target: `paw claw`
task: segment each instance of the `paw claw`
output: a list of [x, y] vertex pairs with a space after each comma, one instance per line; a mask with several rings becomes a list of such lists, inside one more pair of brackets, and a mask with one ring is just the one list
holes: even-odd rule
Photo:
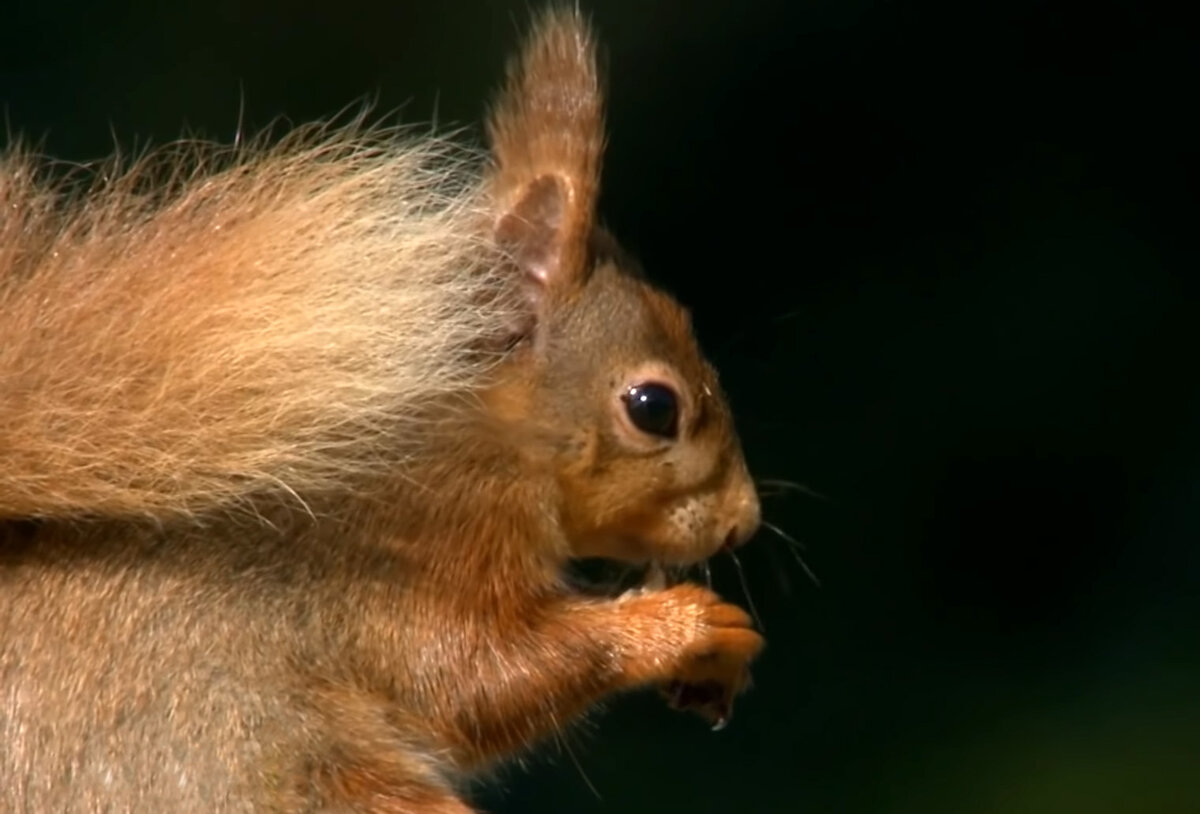
[[675, 612], [686, 609], [692, 616], [689, 624], [700, 623], [689, 641], [671, 660], [665, 674], [659, 673], [660, 689], [670, 708], [696, 713], [712, 725], [714, 732], [724, 729], [729, 722], [735, 697], [749, 684], [749, 665], [765, 645], [763, 638], [754, 628], [752, 618], [742, 608], [724, 601], [712, 591], [693, 584], [682, 584], [645, 599], [664, 603]]
[[750, 683], [748, 665], [760, 652], [764, 643], [762, 637], [752, 629], [750, 616], [735, 606], [717, 600], [705, 607], [706, 628], [700, 639], [684, 655], [669, 685], [671, 707], [695, 712], [711, 723], [715, 732], [728, 726], [735, 697]]

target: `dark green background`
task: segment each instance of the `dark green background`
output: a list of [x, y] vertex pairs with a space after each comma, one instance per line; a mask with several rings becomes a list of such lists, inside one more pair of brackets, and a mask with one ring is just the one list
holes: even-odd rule
[[[782, 542], [765, 533], [741, 557], [771, 644], [729, 730], [716, 735], [645, 696], [622, 700], [573, 741], [596, 798], [569, 756], [550, 748], [479, 797], [494, 812], [1159, 812], [1200, 810], [1199, 524], [1200, 443], [1194, 170], [1197, 49], [1182, 23], [1131, 3], [617, 1], [589, 4], [608, 49], [612, 97], [604, 214], [656, 277], [695, 309], [704, 342], [723, 371], [756, 473], [806, 483], [830, 499], [771, 498], [766, 517], [804, 541], [823, 588], [810, 585]], [[43, 139], [47, 153], [79, 159], [184, 132], [232, 139], [242, 106], [247, 129], [328, 115], [368, 95], [412, 121], [475, 124], [526, 18], [526, 2], [171, 2], [10, 2], [0, 17], [0, 96], [12, 130]], [[715, 576], [726, 595], [745, 601], [732, 563], [719, 562]]]

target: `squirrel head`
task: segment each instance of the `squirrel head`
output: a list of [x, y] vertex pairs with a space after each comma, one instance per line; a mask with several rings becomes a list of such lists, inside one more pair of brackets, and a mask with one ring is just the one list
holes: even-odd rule
[[525, 287], [530, 318], [498, 384], [487, 394], [490, 411], [514, 437], [522, 455], [553, 479], [559, 504], [554, 508], [573, 556], [681, 563], [694, 562], [746, 541], [759, 526], [759, 503], [717, 375], [699, 349], [686, 311], [669, 296], [650, 285], [595, 218], [603, 140], [603, 108], [592, 37], [576, 12], [555, 11], [543, 16], [517, 62], [491, 119], [493, 232]]

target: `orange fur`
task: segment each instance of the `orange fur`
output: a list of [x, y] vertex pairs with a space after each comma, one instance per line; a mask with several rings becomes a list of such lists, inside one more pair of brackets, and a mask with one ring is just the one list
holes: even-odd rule
[[594, 51], [596, 47], [588, 30], [580, 26], [556, 24], [554, 13], [546, 15], [539, 33], [510, 67], [507, 87], [489, 122], [496, 166], [492, 181], [502, 211], [515, 209], [514, 196], [519, 193], [522, 181], [547, 176], [569, 176], [572, 184], [559, 233], [568, 239], [560, 249], [564, 265], [583, 265], [587, 248], [585, 241], [595, 214], [594, 207], [598, 196], [603, 145], [603, 101]]
[[[561, 576], [570, 557], [693, 563], [750, 538], [760, 511], [726, 401], [679, 305], [644, 281], [594, 219], [602, 123], [590, 34], [577, 14], [557, 10], [541, 17], [492, 121], [493, 164], [474, 177], [446, 168], [447, 147], [435, 142], [381, 142], [369, 135], [304, 136], [174, 180], [144, 166], [74, 204], [56, 202], [25, 159], [11, 159], [0, 177], [0, 197], [24, 214], [4, 224], [0, 416], [0, 646], [0, 809], [69, 811], [312, 811], [468, 814], [461, 782], [553, 735], [610, 694], [654, 685], [670, 689], [674, 704], [723, 723], [763, 642], [745, 613], [699, 585], [644, 586], [612, 598], [579, 594]], [[674, 425], [647, 424], [631, 406], [630, 391], [650, 385], [674, 395]], [[304, 504], [277, 500], [282, 489]]]

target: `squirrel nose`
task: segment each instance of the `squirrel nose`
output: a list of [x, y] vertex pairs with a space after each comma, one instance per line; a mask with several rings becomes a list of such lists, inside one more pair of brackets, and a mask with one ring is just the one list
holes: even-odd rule
[[736, 520], [725, 536], [723, 547], [727, 549], [732, 549], [745, 544], [755, 535], [761, 523], [761, 507], [756, 491], [751, 481], [747, 477], [735, 504]]

